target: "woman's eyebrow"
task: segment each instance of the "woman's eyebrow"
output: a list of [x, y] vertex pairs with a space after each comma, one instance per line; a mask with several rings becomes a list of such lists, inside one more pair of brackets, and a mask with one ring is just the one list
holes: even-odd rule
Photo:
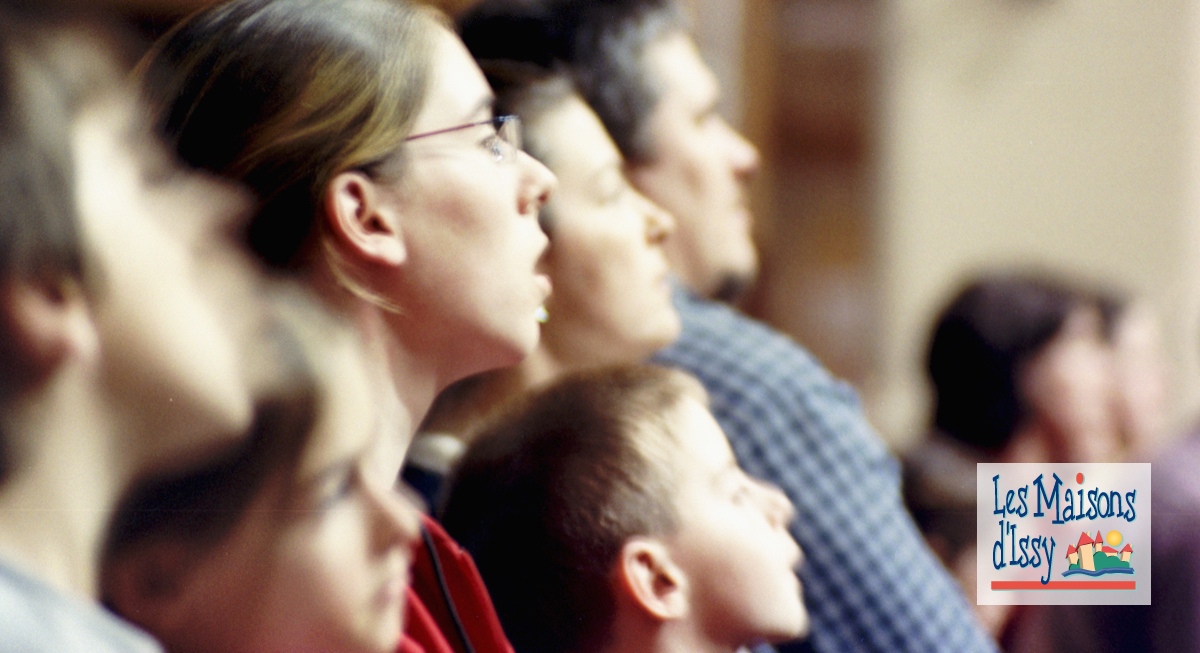
[[491, 115], [493, 112], [496, 99], [494, 95], [490, 92], [475, 104], [470, 112], [465, 117], [468, 122], [473, 120], [481, 114], [485, 113]]

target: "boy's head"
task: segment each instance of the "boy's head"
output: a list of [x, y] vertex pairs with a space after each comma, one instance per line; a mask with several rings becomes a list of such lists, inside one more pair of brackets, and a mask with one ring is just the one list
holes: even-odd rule
[[260, 404], [254, 436], [238, 451], [210, 467], [181, 478], [149, 481], [125, 501], [111, 531], [103, 569], [103, 595], [110, 607], [160, 639], [168, 650], [222, 653], [317, 649], [331, 653], [393, 653], [399, 644], [408, 572], [419, 531], [419, 511], [394, 488], [406, 443], [388, 416], [394, 407], [369, 375], [358, 333], [313, 307], [299, 307], [287, 320], [300, 339], [316, 388], [291, 388], [285, 397]]
[[805, 633], [807, 620], [794, 570], [802, 555], [786, 529], [793, 507], [777, 489], [747, 477], [737, 466], [723, 433], [706, 409], [706, 396], [700, 384], [682, 372], [647, 366], [614, 368], [568, 377], [511, 405], [481, 430], [457, 469], [442, 512], [446, 529], [475, 557], [509, 638], [519, 653], [590, 653], [662, 629], [732, 648], [762, 640], [783, 641]]

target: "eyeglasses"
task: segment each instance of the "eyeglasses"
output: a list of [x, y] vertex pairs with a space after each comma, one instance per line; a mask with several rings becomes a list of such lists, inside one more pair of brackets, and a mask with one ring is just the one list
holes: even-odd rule
[[519, 117], [512, 115], [504, 115], [485, 120], [446, 128], [409, 136], [404, 141], [409, 141], [486, 125], [492, 125], [495, 134], [490, 135], [479, 143], [499, 162], [515, 160], [517, 151], [522, 148], [521, 123]]

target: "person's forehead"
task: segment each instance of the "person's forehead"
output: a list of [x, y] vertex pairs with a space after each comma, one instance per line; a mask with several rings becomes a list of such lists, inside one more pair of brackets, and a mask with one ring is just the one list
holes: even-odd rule
[[680, 457], [689, 461], [683, 466], [698, 471], [713, 471], [723, 469], [733, 458], [726, 436], [707, 408], [698, 400], [690, 396], [683, 396], [667, 417], [667, 427], [678, 450]]
[[[127, 207], [137, 198], [133, 180], [139, 162], [137, 130], [133, 128], [129, 103], [118, 97], [106, 97], [103, 101], [90, 103], [83, 107], [71, 126], [72, 139], [71, 144], [75, 173], [74, 188], [81, 223], [88, 224], [115, 213], [111, 210], [114, 206]], [[91, 224], [92, 230], [104, 228], [102, 224]]]
[[[450, 125], [479, 119], [490, 111], [493, 95], [482, 73], [456, 36], [441, 26], [435, 26], [434, 47], [432, 57], [431, 82], [418, 123], [425, 122]], [[430, 126], [419, 124], [413, 129], [418, 132]]]
[[584, 185], [595, 180], [596, 176], [609, 169], [619, 172], [621, 160], [619, 152], [597, 117], [578, 96], [570, 96], [530, 126], [530, 130], [537, 130], [535, 135], [546, 159], [545, 163], [560, 177], [560, 184]]
[[706, 108], [717, 100], [721, 90], [713, 72], [703, 61], [693, 40], [684, 32], [672, 32], [649, 46], [645, 54], [645, 64], [654, 81], [659, 85], [663, 102], [680, 102], [695, 108]]

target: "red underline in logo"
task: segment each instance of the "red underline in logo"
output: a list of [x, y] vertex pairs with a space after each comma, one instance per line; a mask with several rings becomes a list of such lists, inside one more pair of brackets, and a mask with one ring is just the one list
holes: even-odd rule
[[1051, 581], [1046, 584], [1036, 581], [991, 581], [991, 590], [1092, 590], [1096, 589], [1103, 590], [1133, 590], [1136, 586], [1136, 581]]

